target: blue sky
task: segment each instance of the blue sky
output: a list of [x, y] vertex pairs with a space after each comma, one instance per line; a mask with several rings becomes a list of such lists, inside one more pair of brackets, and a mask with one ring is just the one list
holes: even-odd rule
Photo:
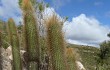
[[[94, 46], [98, 47], [100, 43], [106, 40], [110, 40], [110, 38], [107, 37], [107, 35], [110, 31], [110, 8], [109, 6], [110, 0], [43, 0], [51, 5], [50, 6], [50, 7], [45, 9], [44, 12], [44, 13], [48, 13], [42, 15], [46, 18], [51, 17], [48, 15], [52, 15], [53, 11], [58, 15], [56, 16], [63, 17], [68, 16], [69, 18], [64, 24], [62, 29], [64, 33], [65, 39], [68, 42], [74, 44], [87, 45]], [[9, 18], [13, 18], [17, 25], [20, 21], [23, 22], [22, 16], [21, 18], [22, 13], [21, 9], [20, 9], [18, 4], [18, 0], [0, 0], [0, 19], [7, 21]]]
[[84, 14], [86, 14], [88, 16], [92, 16], [99, 20], [102, 24], [103, 22], [103, 25], [108, 25], [110, 28], [110, 0], [59, 0], [61, 1], [55, 0], [57, 1], [51, 0], [44, 0], [50, 4], [50, 6], [51, 6], [55, 8], [57, 12], [58, 13], [62, 16], [68, 16], [70, 21], [71, 19], [73, 19], [71, 18], [77, 16], [83, 13]]

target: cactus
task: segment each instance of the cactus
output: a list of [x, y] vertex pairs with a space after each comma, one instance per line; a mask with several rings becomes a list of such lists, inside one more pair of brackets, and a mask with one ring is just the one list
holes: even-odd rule
[[46, 39], [45, 37], [40, 36], [40, 56], [39, 54], [40, 60], [40, 64], [41, 62], [40, 69], [43, 70], [48, 70], [49, 64], [49, 59], [48, 50], [47, 46]]
[[48, 44], [50, 51], [51, 58], [52, 64], [52, 66], [53, 70], [68, 70], [67, 65], [65, 54], [65, 44], [63, 35], [62, 30], [62, 26], [60, 24], [61, 22], [57, 19], [56, 15], [54, 15], [49, 19], [48, 20], [46, 23], [47, 23], [47, 36]]
[[5, 49], [7, 49], [9, 45], [8, 43], [7, 36], [7, 32], [6, 28], [7, 30], [6, 25], [3, 21], [0, 21], [0, 31], [2, 34], [2, 39], [1, 37], [2, 43], [2, 47]]
[[3, 29], [3, 24], [1, 20], [0, 21], [0, 31], [4, 30]]
[[[70, 70], [78, 70], [76, 64], [75, 60], [76, 62], [75, 53], [75, 52], [73, 48], [67, 48], [66, 52], [67, 56], [67, 60], [70, 68]], [[73, 53], [73, 51], [74, 51], [74, 52]]]
[[[0, 50], [2, 45], [1, 33], [0, 31]], [[1, 54], [1, 49], [0, 52]], [[0, 57], [1, 57], [1, 56], [0, 55]], [[1, 63], [1, 62], [0, 61], [0, 63]], [[1, 65], [0, 64], [0, 66], [1, 66]]]
[[5, 50], [6, 49], [9, 47], [10, 44], [9, 43], [8, 37], [9, 39], [8, 35], [5, 34], [7, 33], [2, 33], [2, 46]]
[[17, 31], [15, 24], [13, 20], [13, 19], [10, 18], [8, 22], [8, 26], [9, 30], [8, 33], [10, 37], [9, 36], [10, 44], [12, 47], [13, 61], [13, 69], [16, 70], [22, 70], [21, 62], [20, 51], [18, 38]]
[[[37, 31], [39, 31], [37, 27], [38, 27], [37, 24], [36, 18], [35, 17], [34, 10], [30, 1], [28, 0], [23, 0], [22, 6], [23, 4], [22, 8], [23, 10], [24, 24], [24, 29], [25, 35], [24, 33], [25, 37], [26, 45], [26, 49], [28, 57], [28, 67], [30, 67], [29, 70], [34, 70], [32, 69], [38, 68], [35, 70], [39, 70], [39, 32]], [[34, 67], [36, 68], [33, 68]]]
[[29, 63], [30, 65], [29, 66], [29, 70], [34, 70], [39, 69], [38, 66], [39, 65], [35, 62], [33, 61]]
[[[36, 0], [30, 0], [33, 6], [35, 6], [36, 2], [37, 4]], [[22, 1], [24, 0], [19, 0], [19, 5], [21, 8], [22, 5]]]
[[2, 40], [2, 35], [0, 31], [0, 70], [2, 70], [2, 61], [1, 52]]

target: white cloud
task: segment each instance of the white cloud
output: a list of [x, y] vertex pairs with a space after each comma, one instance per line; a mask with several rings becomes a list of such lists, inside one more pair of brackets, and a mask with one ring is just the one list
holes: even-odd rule
[[53, 9], [55, 8], [50, 7], [48, 8], [46, 8], [43, 13], [43, 16], [45, 19], [48, 18], [54, 14], [56, 14], [55, 10]]
[[92, 45], [97, 45], [103, 41], [106, 40], [108, 40], [107, 34], [110, 30], [110, 29], [102, 25], [101, 24], [98, 20], [92, 17], [88, 17], [84, 14], [82, 14], [77, 17], [73, 17], [72, 21], [70, 22], [68, 21], [64, 23], [64, 25], [63, 29], [65, 33], [65, 36], [68, 42], [69, 39], [69, 42], [74, 43], [81, 44], [85, 45], [83, 44]]
[[[81, 16], [73, 17], [73, 18], [71, 22], [67, 21], [64, 23], [63, 30], [65, 34], [65, 39], [66, 37], [67, 42], [74, 44], [84, 45], [95, 46], [99, 46], [99, 43], [103, 42], [104, 40], [108, 40], [109, 38], [107, 37], [107, 33], [109, 33], [110, 29], [107, 27], [103, 25], [101, 25], [101, 24], [98, 20], [93, 17], [88, 17], [84, 14], [79, 15]], [[55, 11], [54, 8], [47, 8], [47, 10], [46, 8], [44, 12], [45, 14], [45, 18], [47, 18], [53, 14], [54, 11], [55, 13], [56, 14], [59, 16], [57, 17], [60, 17], [62, 19], [59, 15], [59, 13], [58, 15]]]
[[7, 20], [9, 18], [13, 18], [16, 22], [17, 24], [21, 18], [20, 15], [21, 15], [21, 11], [18, 4], [18, 0], [1, 0], [2, 7], [1, 5], [0, 8], [0, 17], [2, 17], [2, 18]]
[[45, 9], [43, 13], [43, 17], [46, 21], [47, 20], [52, 16], [53, 16], [53, 14], [57, 16], [57, 17], [60, 21], [64, 21], [64, 20], [59, 14], [55, 12], [54, 8], [50, 7], [49, 7]]

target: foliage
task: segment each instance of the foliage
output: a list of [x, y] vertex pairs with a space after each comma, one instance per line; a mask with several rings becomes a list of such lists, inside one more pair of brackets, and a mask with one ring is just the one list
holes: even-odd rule
[[[110, 55], [110, 42], [106, 41], [102, 43], [101, 43], [100, 47], [100, 51], [98, 55], [99, 57], [97, 60], [98, 64], [98, 68], [103, 67], [104, 67], [105, 70], [109, 70], [110, 69], [109, 65]], [[98, 70], [100, 70], [99, 68]]]
[[95, 69], [97, 65], [96, 57], [97, 58], [98, 58], [97, 54], [99, 53], [99, 48], [98, 48], [91, 46], [78, 45], [72, 44], [67, 44], [67, 48], [68, 47], [75, 49], [77, 52], [75, 55], [76, 58], [76, 54], [79, 54], [76, 59], [77, 60], [81, 62], [85, 68], [87, 70], [95, 70]]
[[106, 36], [110, 37], [110, 33]]

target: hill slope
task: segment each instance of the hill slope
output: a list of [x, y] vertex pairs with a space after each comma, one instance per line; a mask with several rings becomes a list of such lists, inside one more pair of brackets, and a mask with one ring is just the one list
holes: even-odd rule
[[76, 52], [81, 56], [78, 58], [81, 58], [80, 62], [83, 64], [86, 69], [87, 70], [95, 70], [96, 64], [96, 58], [98, 57], [97, 54], [99, 53], [99, 49], [95, 47], [89, 46], [78, 45], [68, 44], [68, 48], [69, 47], [73, 48], [78, 51]]

